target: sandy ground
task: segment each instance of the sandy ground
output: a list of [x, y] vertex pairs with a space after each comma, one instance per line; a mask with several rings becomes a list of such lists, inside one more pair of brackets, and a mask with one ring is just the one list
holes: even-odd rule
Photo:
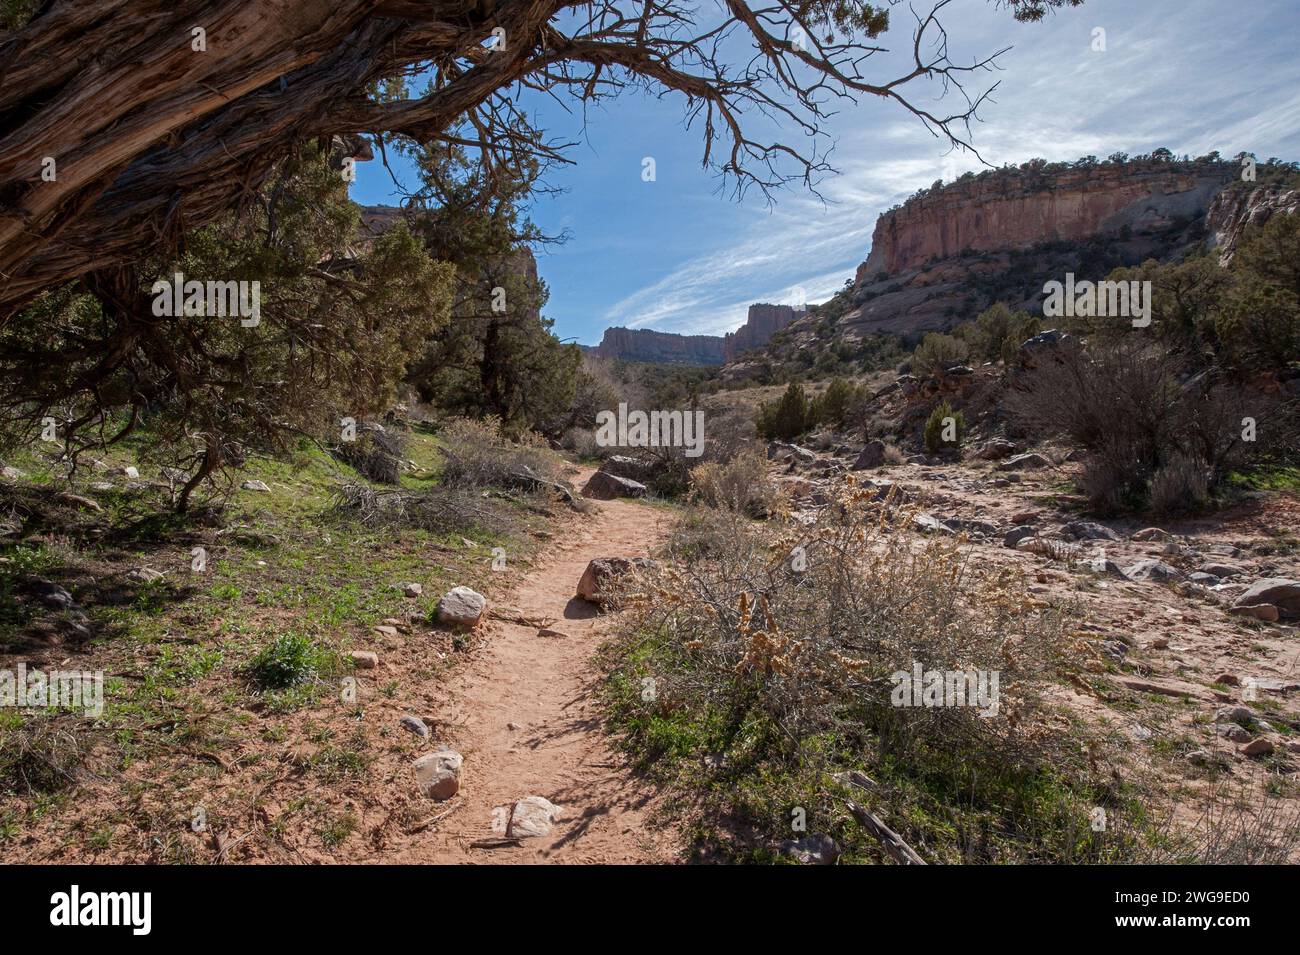
[[[498, 620], [486, 646], [448, 681], [440, 709], [446, 740], [464, 756], [460, 792], [445, 818], [412, 843], [370, 861], [410, 863], [636, 863], [671, 861], [678, 851], [672, 833], [645, 827], [655, 791], [633, 774], [602, 728], [597, 697], [600, 678], [592, 659], [613, 620], [572, 595], [588, 562], [596, 557], [645, 555], [663, 538], [670, 515], [666, 510], [631, 501], [596, 502], [592, 518], [572, 524], [573, 536], [555, 541], [544, 562], [509, 594], [493, 602], [499, 613], [508, 608], [546, 628]], [[501, 841], [501, 823], [516, 800], [529, 795], [542, 796], [564, 809], [550, 835], [525, 839], [518, 845], [473, 846]], [[580, 487], [589, 471], [576, 476]]]

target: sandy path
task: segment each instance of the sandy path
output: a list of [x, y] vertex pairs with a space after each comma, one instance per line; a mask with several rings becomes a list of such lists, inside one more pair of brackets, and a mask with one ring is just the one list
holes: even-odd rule
[[[672, 860], [675, 850], [672, 833], [649, 831], [644, 825], [655, 790], [633, 775], [622, 756], [612, 750], [602, 728], [596, 695], [600, 678], [592, 659], [612, 621], [572, 595], [589, 560], [603, 556], [646, 555], [665, 534], [668, 515], [661, 509], [622, 500], [595, 503], [598, 513], [572, 523], [541, 555], [542, 563], [509, 594], [491, 604], [520, 610], [526, 617], [554, 619], [549, 628], [565, 636], [540, 636], [538, 628], [496, 620], [485, 647], [449, 680], [441, 715], [450, 729], [448, 742], [464, 755], [458, 807], [443, 821], [386, 861], [409, 863], [634, 863]], [[549, 836], [525, 839], [520, 847], [471, 848], [472, 842], [500, 837], [493, 830], [494, 811], [528, 795], [540, 795], [563, 807], [564, 813]]]

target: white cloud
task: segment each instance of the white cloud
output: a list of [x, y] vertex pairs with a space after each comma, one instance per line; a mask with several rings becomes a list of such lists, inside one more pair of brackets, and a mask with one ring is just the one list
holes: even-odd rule
[[[1002, 45], [1008, 35], [1021, 45], [1006, 56], [1004, 71], [985, 78], [1002, 84], [971, 133], [989, 164], [1019, 163], [1037, 155], [1056, 161], [1122, 151], [1139, 154], [1159, 145], [1196, 155], [1216, 148], [1228, 156], [1244, 148], [1261, 155], [1295, 156], [1300, 146], [1300, 65], [1287, 46], [1298, 18], [1288, 0], [1252, 4], [1249, 12], [1211, 0], [1188, 0], [1173, 14], [1123, 0], [1090, 0], [1080, 11], [1066, 10], [1031, 28], [1002, 21], [990, 26], [988, 4], [975, 1], [950, 17], [949, 30], [955, 37], [964, 33], [987, 49]], [[970, 153], [950, 152], [917, 123], [900, 121], [897, 105], [871, 100], [836, 116], [837, 147], [833, 159], [841, 173], [823, 184], [826, 206], [805, 194], [786, 194], [769, 215], [747, 206], [727, 215], [700, 255], [668, 265], [665, 275], [629, 292], [599, 315], [604, 323], [691, 333], [719, 333], [742, 323], [748, 303], [772, 299], [800, 284], [815, 302], [832, 294], [866, 256], [876, 216], [915, 189], [983, 167]], [[1107, 51], [1097, 54], [1088, 49], [1094, 24], [1107, 27]]]

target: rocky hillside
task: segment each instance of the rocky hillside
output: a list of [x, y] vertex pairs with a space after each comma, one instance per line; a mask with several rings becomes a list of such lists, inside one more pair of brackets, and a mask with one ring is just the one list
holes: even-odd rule
[[1149, 259], [1168, 261], [1203, 248], [1218, 248], [1225, 264], [1246, 227], [1262, 225], [1276, 211], [1293, 211], [1300, 203], [1291, 166], [1260, 164], [1258, 182], [1241, 183], [1239, 163], [1210, 158], [1178, 161], [1145, 157], [1140, 160], [1046, 164], [1037, 160], [922, 190], [878, 219], [870, 252], [847, 288], [774, 337], [763, 355], [729, 363], [723, 376], [732, 380], [752, 378], [775, 365], [812, 366], [824, 352], [853, 356], [873, 350], [880, 336], [897, 336], [909, 347], [926, 332], [944, 330], [972, 318], [997, 300], [1039, 314], [1044, 281], [1073, 271], [1079, 278], [1100, 278], [1116, 267], [1134, 265]]

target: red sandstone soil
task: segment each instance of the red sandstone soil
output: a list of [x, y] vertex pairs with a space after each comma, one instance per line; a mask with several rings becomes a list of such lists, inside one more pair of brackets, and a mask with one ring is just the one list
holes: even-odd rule
[[[601, 677], [592, 659], [614, 619], [597, 613], [594, 606], [573, 596], [587, 563], [595, 557], [644, 555], [663, 538], [670, 513], [632, 500], [596, 502], [597, 514], [570, 525], [572, 537], [557, 540], [539, 567], [510, 594], [492, 601], [499, 615], [516, 611], [539, 626], [497, 620], [485, 647], [447, 679], [439, 717], [446, 722], [440, 738], [464, 755], [460, 794], [447, 804], [447, 817], [396, 852], [380, 853], [371, 861], [413, 863], [640, 863], [670, 861], [678, 854], [673, 833], [645, 826], [656, 791], [635, 776], [602, 729], [597, 697]], [[501, 839], [493, 824], [518, 798], [539, 794], [563, 808], [563, 813], [549, 836], [525, 839], [517, 846], [474, 848], [473, 843]], [[544, 628], [562, 635], [542, 635], [541, 622]], [[589, 471], [578, 476], [579, 487]]]

